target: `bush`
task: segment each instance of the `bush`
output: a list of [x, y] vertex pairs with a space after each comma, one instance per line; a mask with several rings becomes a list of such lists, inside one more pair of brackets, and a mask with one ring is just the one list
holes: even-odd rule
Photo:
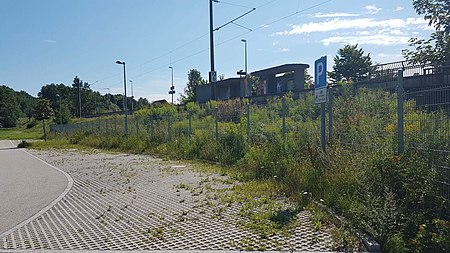
[[18, 145], [17, 147], [20, 148], [26, 148], [31, 146], [31, 143], [28, 142], [24, 140], [22, 140]]
[[36, 120], [34, 120], [30, 121], [28, 124], [27, 122], [26, 129], [30, 129], [36, 126], [38, 123]]

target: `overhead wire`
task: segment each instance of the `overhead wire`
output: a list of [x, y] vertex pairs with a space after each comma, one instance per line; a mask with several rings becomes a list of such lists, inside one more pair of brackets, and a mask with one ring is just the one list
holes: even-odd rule
[[[304, 12], [318, 7], [326, 4], [335, 0], [326, 0], [319, 3], [306, 8], [301, 9], [297, 9], [297, 11], [281, 17], [272, 21], [259, 26], [252, 29], [250, 28], [242, 27], [246, 29], [251, 29], [251, 30], [245, 32], [216, 44], [215, 46], [220, 46], [224, 44], [239, 38], [250, 33], [257, 31], [261, 29], [289, 18], [297, 15]], [[209, 34], [207, 33], [190, 41], [160, 56], [154, 58], [145, 63], [141, 64], [130, 69], [135, 69], [149, 63], [153, 61], [161, 58], [179, 49], [184, 47], [193, 42]], [[185, 60], [205, 52], [209, 50], [209, 48], [205, 48], [194, 53], [181, 58], [174, 61], [171, 63], [177, 63]], [[137, 78], [148, 74], [167, 67], [167, 63], [163, 65], [159, 66], [148, 71], [146, 71], [137, 75], [133, 75], [133, 78]], [[272, 0], [254, 8], [256, 9], [261, 8], [279, 0]], [[98, 79], [100, 80], [106, 80], [105, 79]], [[220, 3], [221, 1], [215, 1]], [[236, 23], [231, 23], [236, 25]]]

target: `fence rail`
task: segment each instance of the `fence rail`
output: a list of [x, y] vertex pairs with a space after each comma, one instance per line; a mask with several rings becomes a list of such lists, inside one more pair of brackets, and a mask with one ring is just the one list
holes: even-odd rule
[[[450, 67], [418, 66], [403, 62], [375, 66], [368, 80], [349, 86], [329, 86], [329, 99], [326, 106], [327, 121], [325, 125], [327, 145], [335, 143], [343, 144], [356, 152], [384, 149], [387, 155], [397, 155], [407, 151], [415, 150], [432, 158], [427, 166], [437, 174], [440, 197], [450, 200]], [[197, 134], [205, 134], [217, 139], [232, 126], [242, 128], [248, 145], [262, 145], [279, 134], [283, 136], [304, 134], [312, 142], [320, 146], [321, 134], [320, 105], [314, 104], [313, 91], [304, 91], [296, 101], [286, 97], [274, 98], [272, 102], [265, 105], [234, 103], [232, 107], [215, 109], [198, 113], [181, 111], [171, 115], [149, 115], [143, 116], [129, 115], [129, 136], [136, 136], [157, 143], [166, 143], [178, 138], [188, 138]], [[75, 124], [61, 125], [51, 125], [51, 131], [63, 134], [78, 132], [116, 136], [124, 134], [124, 118], [119, 115]], [[366, 112], [364, 115], [352, 110], [362, 110]], [[253, 113], [257, 110], [263, 112]]]

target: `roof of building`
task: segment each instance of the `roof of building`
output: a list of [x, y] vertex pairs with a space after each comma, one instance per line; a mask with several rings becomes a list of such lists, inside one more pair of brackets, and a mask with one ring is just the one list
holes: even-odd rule
[[300, 69], [305, 69], [311, 67], [307, 64], [283, 64], [285, 65], [281, 65], [265, 69], [257, 71], [250, 73], [253, 75], [269, 75], [283, 73]]

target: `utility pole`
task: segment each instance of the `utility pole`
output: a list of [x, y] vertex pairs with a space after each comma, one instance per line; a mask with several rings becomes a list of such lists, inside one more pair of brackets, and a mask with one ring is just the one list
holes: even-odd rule
[[111, 112], [111, 99], [110, 88], [106, 88], [108, 91], [108, 112]]
[[59, 112], [60, 120], [59, 122], [61, 126], [62, 124], [62, 109], [61, 100], [61, 96], [58, 94], [56, 95], [59, 101]]
[[131, 80], [129, 80], [131, 87], [131, 99], [132, 97], [131, 102], [131, 110], [133, 113], [134, 109], [134, 96], [133, 81]]
[[172, 105], [174, 102], [173, 98], [175, 93], [174, 80], [174, 70], [172, 66], [169, 66], [169, 67], [171, 70], [172, 83], [170, 89], [169, 94], [171, 94], [172, 101]]
[[128, 140], [128, 122], [127, 113], [128, 115], [127, 103], [126, 80], [126, 71], [125, 62], [123, 61], [116, 61], [116, 65], [117, 64], [123, 65], [123, 70], [124, 76], [123, 80], [124, 84], [124, 92], [123, 107], [125, 122], [125, 126], [124, 124], [125, 130], [125, 135]]
[[218, 1], [216, 0], [210, 0], [209, 12], [210, 16], [210, 52], [211, 70], [209, 74], [209, 81], [212, 85], [212, 99], [215, 99], [216, 88], [215, 85], [216, 78], [214, 62], [214, 38], [213, 9], [213, 2]]
[[77, 87], [78, 95], [78, 99], [79, 115], [80, 120], [82, 116], [81, 109], [81, 83], [82, 85], [81, 80], [79, 80], [78, 83]]
[[244, 42], [245, 46], [245, 72], [247, 76], [248, 73], [248, 62], [247, 47], [247, 40], [245, 39], [241, 39], [241, 42]]

